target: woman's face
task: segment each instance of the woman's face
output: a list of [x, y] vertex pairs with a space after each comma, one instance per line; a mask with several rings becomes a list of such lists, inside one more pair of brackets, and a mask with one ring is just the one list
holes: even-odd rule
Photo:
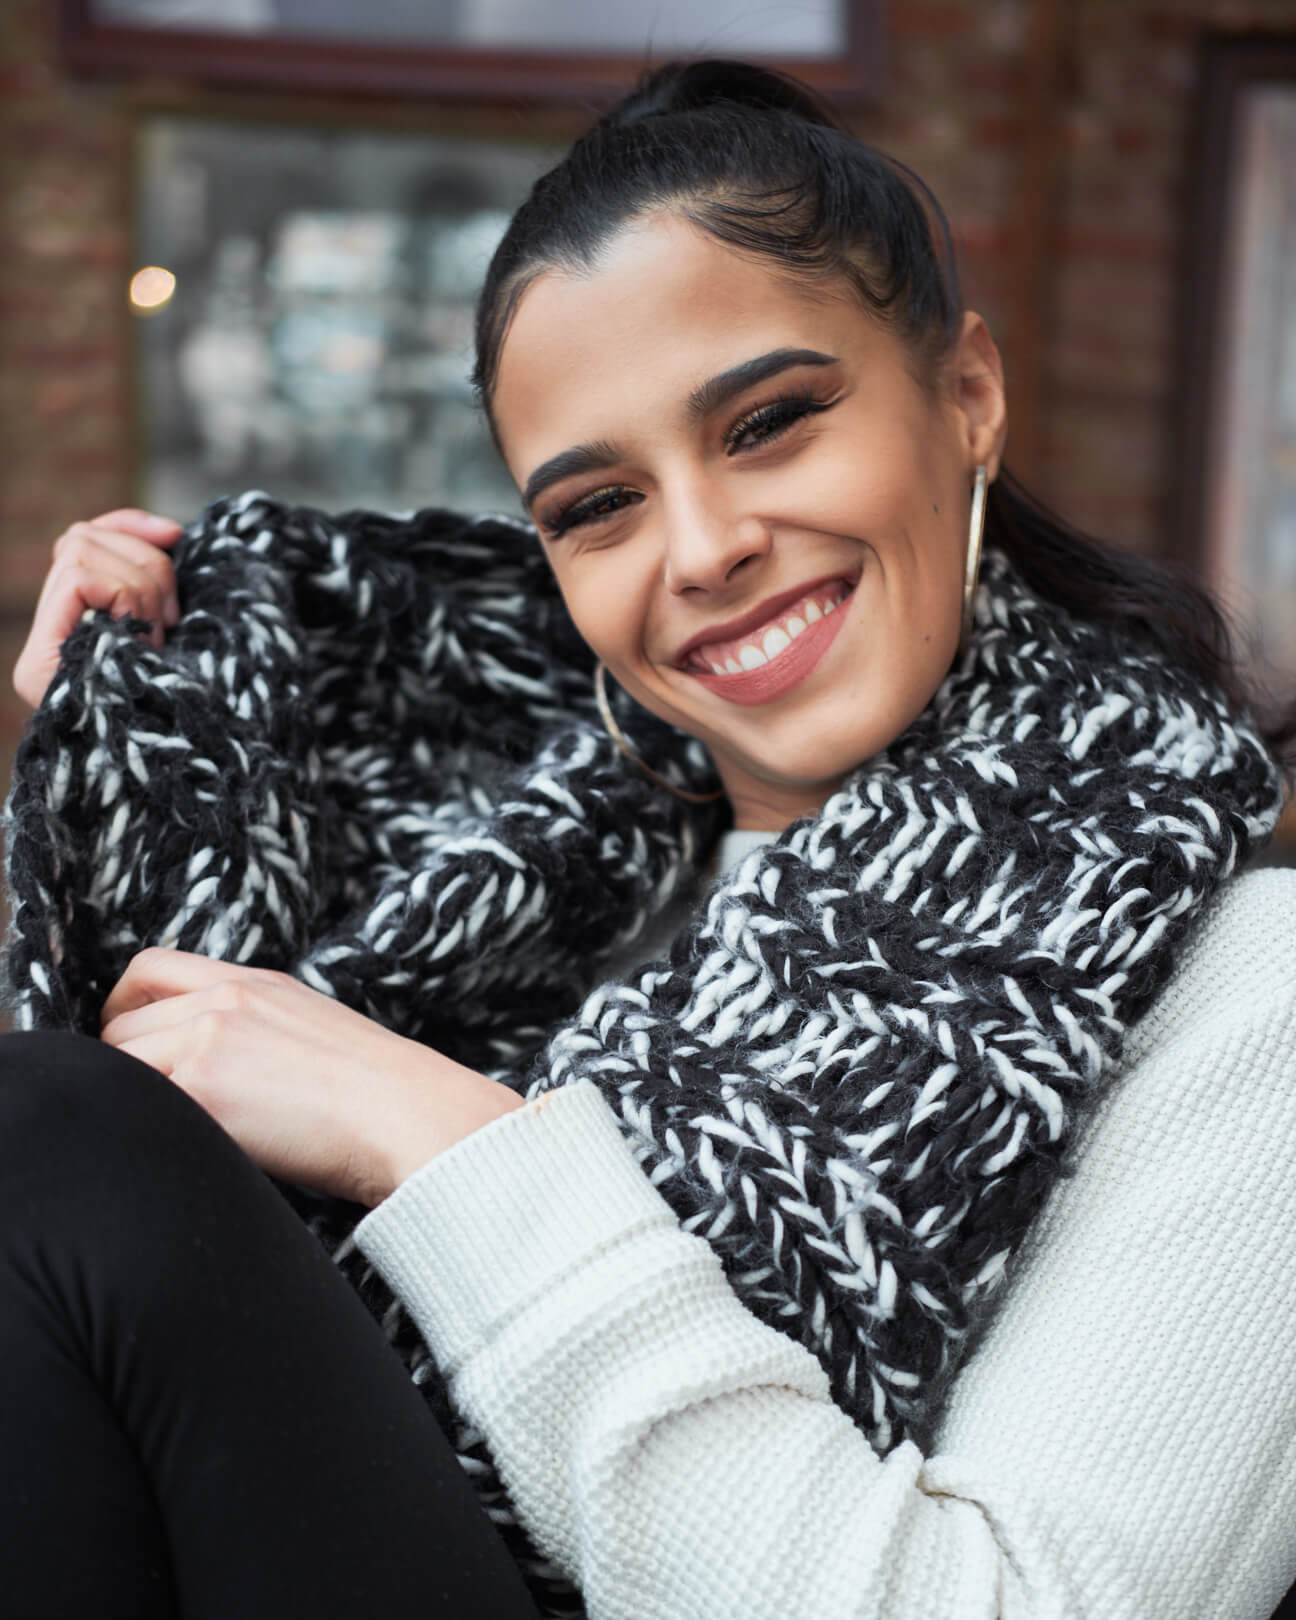
[[728, 248], [676, 215], [662, 214], [622, 230], [590, 273], [545, 272], [522, 296], [501, 355], [493, 406], [501, 443], [577, 628], [617, 681], [649, 710], [707, 744], [741, 827], [777, 828], [820, 807], [848, 773], [893, 740], [927, 704], [957, 651], [972, 476], [978, 462], [996, 473], [1005, 428], [999, 357], [980, 317], [969, 315], [938, 387], [919, 382], [905, 346], [868, 315], [850, 290], [809, 286]]

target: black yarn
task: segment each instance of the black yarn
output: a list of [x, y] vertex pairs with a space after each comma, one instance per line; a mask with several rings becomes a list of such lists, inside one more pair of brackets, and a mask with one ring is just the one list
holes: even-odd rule
[[[698, 878], [725, 820], [721, 807], [683, 803], [628, 766], [597, 724], [589, 654], [572, 628], [533, 536], [521, 526], [424, 511], [407, 519], [284, 508], [256, 492], [212, 506], [175, 553], [185, 616], [160, 653], [100, 613], [79, 627], [20, 749], [7, 815], [14, 916], [6, 966], [19, 1026], [97, 1028], [99, 1006], [135, 950], [153, 942], [283, 969], [382, 1022], [531, 1093], [585, 1079], [600, 1087], [644, 1166], [687, 1228], [709, 1239], [748, 1308], [815, 1351], [830, 1375], [834, 1397], [881, 1452], [928, 1425], [1131, 1025], [1157, 992], [1204, 903], [1270, 832], [1281, 802], [1280, 777], [1247, 718], [1128, 629], [1079, 622], [1031, 593], [1001, 554], [986, 553], [972, 646], [911, 728], [828, 801], [718, 883], [663, 961], [587, 995], [603, 964]], [[575, 1596], [528, 1549], [481, 1440], [448, 1409], [411, 1322], [352, 1244], [353, 1206], [294, 1195], [425, 1387], [549, 1613], [574, 1612]], [[701, 792], [715, 784], [700, 746], [635, 715], [655, 768]]]

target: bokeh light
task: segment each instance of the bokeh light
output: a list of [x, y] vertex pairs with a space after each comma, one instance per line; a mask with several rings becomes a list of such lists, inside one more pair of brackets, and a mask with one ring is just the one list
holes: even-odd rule
[[137, 271], [131, 279], [129, 293], [131, 305], [137, 312], [150, 313], [157, 311], [170, 301], [176, 288], [176, 277], [170, 270], [157, 266], [147, 266]]

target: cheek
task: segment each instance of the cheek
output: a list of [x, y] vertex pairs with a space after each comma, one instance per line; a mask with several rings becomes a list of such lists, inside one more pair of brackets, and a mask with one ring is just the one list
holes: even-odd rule
[[912, 445], [907, 459], [898, 458], [894, 470], [887, 474], [886, 487], [878, 490], [876, 546], [892, 586], [898, 590], [913, 624], [938, 636], [959, 613], [967, 544], [967, 516], [970, 488], [961, 466], [936, 443], [929, 446]]
[[643, 634], [643, 615], [633, 574], [623, 558], [611, 551], [601, 558], [596, 552], [579, 558], [572, 555], [551, 558], [555, 576], [569, 614], [581, 636], [617, 679], [634, 668]]
[[965, 549], [960, 517], [943, 503], [938, 515], [929, 500], [914, 516], [903, 540], [883, 560], [886, 609], [885, 655], [900, 704], [907, 711], [902, 717], [905, 724], [922, 708], [944, 678], [955, 655], [961, 623]]
[[954, 553], [950, 517], [957, 507], [961, 475], [948, 450], [940, 424], [881, 418], [871, 413], [862, 421], [843, 422], [843, 431], [826, 435], [817, 453], [788, 466], [785, 483], [774, 492], [784, 498], [789, 515], [798, 517], [807, 527], [872, 544], [880, 550], [919, 545], [947, 561]]
[[632, 542], [600, 554], [589, 554], [555, 571], [569, 614], [582, 637], [607, 668], [612, 680], [640, 705], [660, 719], [692, 735], [698, 735], [696, 718], [687, 706], [682, 707], [648, 650], [672, 645], [671, 638], [655, 620], [654, 572], [648, 547], [642, 557]]

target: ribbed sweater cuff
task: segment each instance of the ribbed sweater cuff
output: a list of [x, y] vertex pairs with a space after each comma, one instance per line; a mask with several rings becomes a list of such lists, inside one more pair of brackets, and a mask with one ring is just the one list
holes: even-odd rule
[[594, 1257], [649, 1228], [675, 1225], [674, 1213], [647, 1180], [596, 1087], [583, 1082], [544, 1095], [482, 1127], [423, 1166], [360, 1223], [355, 1234], [360, 1248], [412, 1311], [443, 1375], [448, 1376], [507, 1319]]

